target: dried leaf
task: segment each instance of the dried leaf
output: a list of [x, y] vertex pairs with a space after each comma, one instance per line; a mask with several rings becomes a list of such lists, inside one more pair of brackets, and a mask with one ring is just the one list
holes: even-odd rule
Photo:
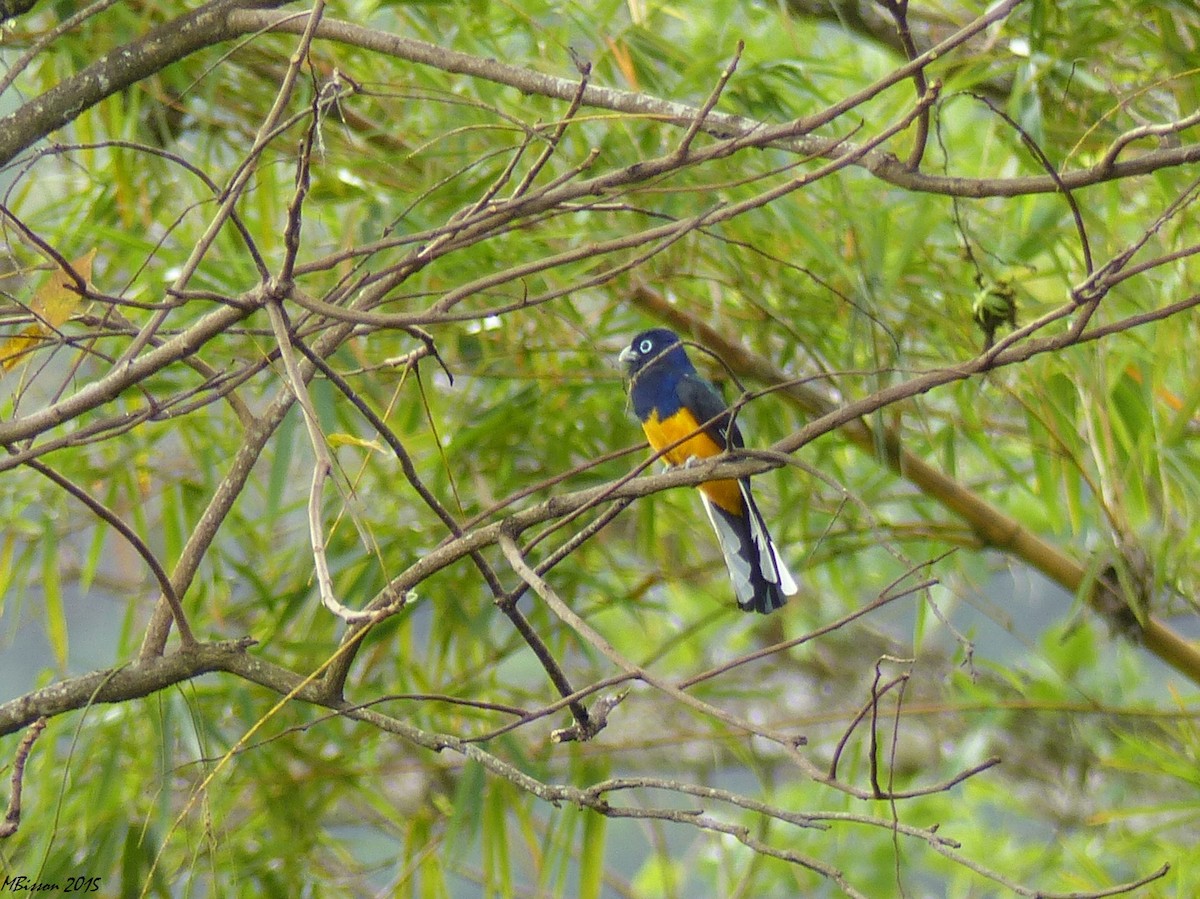
[[[0, 341], [0, 369], [6, 372], [11, 370], [23, 357], [25, 353], [69, 319], [77, 309], [82, 298], [74, 288], [76, 282], [65, 271], [54, 271], [37, 291], [30, 302], [30, 308], [38, 319], [19, 333]], [[90, 285], [93, 262], [98, 249], [94, 248], [72, 262], [71, 267]]]
[[[67, 321], [79, 306], [81, 297], [75, 288], [75, 281], [65, 271], [55, 271], [37, 291], [30, 304], [32, 310], [51, 327], [56, 328]], [[72, 262], [71, 266], [83, 279], [85, 283], [90, 284], [92, 266], [98, 249], [94, 248]]]
[[23, 358], [24, 354], [43, 338], [43, 327], [38, 323], [27, 326], [20, 334], [6, 338], [0, 342], [0, 367], [6, 372], [10, 370]]

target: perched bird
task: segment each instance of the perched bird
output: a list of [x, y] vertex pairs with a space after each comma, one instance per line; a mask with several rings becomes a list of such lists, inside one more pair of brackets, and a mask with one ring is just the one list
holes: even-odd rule
[[[743, 438], [718, 390], [697, 372], [678, 337], [667, 329], [654, 329], [639, 333], [619, 356], [629, 378], [629, 397], [651, 447], [670, 465], [685, 465], [694, 459], [705, 459], [722, 453], [728, 446], [743, 448]], [[699, 485], [703, 503], [718, 537], [740, 609], [766, 614], [782, 606], [798, 589], [769, 534], [751, 493], [749, 478], [708, 481]]]

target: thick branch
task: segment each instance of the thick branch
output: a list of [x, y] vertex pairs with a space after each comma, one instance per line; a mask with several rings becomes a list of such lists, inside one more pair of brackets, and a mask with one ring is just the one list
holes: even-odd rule
[[[557, 805], [564, 802], [610, 817], [668, 821], [732, 836], [753, 850], [808, 868], [836, 882], [849, 895], [859, 895], [836, 868], [795, 851], [778, 849], [751, 834], [751, 830], [690, 809], [612, 805], [607, 796], [635, 788], [664, 790], [704, 801], [728, 804], [798, 828], [821, 827], [834, 822], [882, 828], [923, 842], [941, 854], [998, 883], [1014, 887], [1006, 878], [955, 851], [959, 844], [933, 830], [845, 812], [813, 812], [801, 814], [729, 791], [710, 789], [674, 781], [644, 778], [608, 780], [585, 787], [541, 781], [479, 746], [455, 737], [429, 732], [397, 718], [329, 696], [317, 688], [317, 681], [248, 654], [251, 639], [221, 643], [202, 644], [159, 658], [70, 679], [0, 705], [0, 735], [8, 734], [57, 714], [99, 703], [114, 703], [142, 697], [209, 672], [224, 671], [283, 696], [329, 708], [345, 716], [395, 734], [413, 744], [435, 752], [450, 750], [481, 765], [488, 773], [545, 802]], [[1108, 896], [1129, 890], [1129, 884], [1094, 893], [1070, 895]], [[1135, 882], [1134, 887], [1165, 874], [1165, 867]], [[1024, 895], [1036, 895], [1033, 891], [1014, 885]]]
[[230, 12], [239, 7], [269, 7], [282, 5], [282, 0], [214, 0], [196, 10], [151, 29], [146, 35], [107, 54], [78, 74], [61, 82], [0, 120], [0, 166], [7, 164], [18, 154], [100, 101], [129, 87], [183, 58], [232, 36], [226, 23]]
[[168, 655], [113, 669], [97, 671], [53, 684], [0, 705], [0, 735], [12, 733], [31, 724], [41, 717], [49, 718], [95, 703], [116, 703], [147, 696], [173, 684], [188, 680], [207, 672], [227, 669], [231, 657], [242, 654], [253, 641], [245, 639], [219, 643], [197, 644]]

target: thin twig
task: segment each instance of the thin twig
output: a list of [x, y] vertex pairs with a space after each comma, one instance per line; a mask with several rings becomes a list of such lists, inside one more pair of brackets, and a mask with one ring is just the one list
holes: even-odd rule
[[10, 797], [6, 814], [0, 825], [0, 840], [9, 837], [18, 831], [21, 815], [21, 800], [23, 785], [23, 776], [27, 760], [35, 741], [45, 728], [47, 723], [47, 718], [43, 716], [32, 723], [18, 745], [14, 757], [10, 782]]
[[1134, 141], [1150, 137], [1163, 137], [1167, 135], [1174, 134], [1200, 124], [1200, 110], [1190, 115], [1180, 119], [1154, 125], [1143, 125], [1126, 132], [1115, 139], [1100, 161], [1097, 166], [1100, 170], [1112, 168], [1124, 148]]
[[[218, 209], [170, 286], [174, 290], [185, 289], [239, 201], [265, 149], [278, 133], [277, 128], [289, 101], [301, 66], [307, 54], [324, 10], [325, 0], [315, 0], [312, 9], [308, 12], [301, 37], [291, 57], [272, 106], [260, 125], [253, 143], [226, 191]], [[167, 311], [163, 310], [154, 314], [136, 337], [123, 352], [115, 368], [121, 368], [136, 357], [162, 326], [167, 316]]]
[[311, 185], [311, 155], [320, 124], [320, 95], [314, 92], [311, 108], [311, 119], [301, 141], [296, 167], [295, 188], [288, 208], [284, 233], [284, 243], [285, 253], [278, 277], [279, 283], [287, 285], [293, 281], [295, 268], [300, 247], [300, 242], [303, 223], [303, 206]]
[[[892, 17], [895, 23], [898, 37], [906, 58], [911, 62], [920, 55], [915, 44], [908, 21], [908, 0], [876, 0]], [[910, 171], [918, 171], [927, 145], [930, 126], [930, 109], [926, 108], [917, 121], [913, 147], [905, 164]], [[913, 72], [912, 77], [917, 97], [923, 96], [928, 88], [924, 67], [919, 67]]]
[[1029, 132], [1014, 119], [995, 104], [991, 99], [979, 94], [967, 94], [982, 103], [994, 114], [1000, 118], [1019, 135], [1022, 141], [1053, 181], [1058, 191], [1062, 193], [1069, 206], [1080, 241], [1085, 270], [1089, 277], [1093, 274], [1094, 268], [1091, 250], [1081, 210], [1071, 190], [1063, 180], [1057, 169]]
[[355, 611], [342, 604], [336, 597], [326, 555], [326, 543], [322, 521], [322, 502], [325, 481], [333, 475], [333, 462], [315, 410], [295, 358], [288, 325], [280, 303], [276, 300], [269, 300], [266, 306], [280, 354], [287, 383], [301, 408], [310, 444], [315, 457], [308, 502], [308, 520], [315, 575], [322, 604], [331, 612], [349, 623], [360, 623], [381, 616], [381, 611]]
[[128, 526], [120, 516], [95, 498], [86, 490], [40, 461], [30, 460], [24, 463], [56, 484], [88, 508], [99, 518], [119, 533], [142, 558], [156, 579], [164, 597], [169, 606], [183, 646], [190, 647], [197, 643], [186, 618], [181, 601], [169, 577], [153, 552], [134, 530]]
[[576, 92], [567, 111], [557, 124], [554, 131], [540, 153], [511, 194], [511, 198], [519, 197], [525, 193], [556, 151], [567, 128], [580, 108], [588, 85], [590, 72], [583, 72]]
[[[893, 688], [899, 687], [901, 694], [910, 676], [907, 672], [897, 676], [880, 687], [879, 683], [882, 677], [881, 662], [877, 661], [871, 691], [871, 725], [869, 731], [869, 748], [868, 753], [871, 784], [877, 798], [889, 798], [894, 805], [895, 795], [891, 788], [893, 784], [894, 765], [889, 766], [889, 788], [886, 790], [882, 788], [879, 781], [878, 736], [878, 709], [880, 699]], [[894, 763], [895, 740], [898, 736], [899, 730], [898, 726], [893, 729], [892, 759]], [[897, 724], [900, 707], [899, 701], [897, 707]]]
[[610, 643], [567, 606], [548, 583], [528, 565], [513, 537], [504, 529], [498, 533], [497, 542], [513, 570], [546, 602], [551, 611], [588, 643], [623, 671], [665, 693], [702, 714], [714, 717], [749, 734], [756, 734], [788, 747], [795, 746], [788, 736], [774, 734], [687, 694], [618, 653]]
[[[462, 527], [420, 478], [410, 455], [394, 432], [333, 368], [302, 342], [296, 342], [296, 346], [359, 411], [394, 452], [409, 483], [456, 539], [462, 536]], [[508, 598], [492, 567], [480, 551], [474, 550], [469, 555], [491, 590], [500, 608], [539, 660], [556, 689], [565, 697], [572, 697], [575, 691], [555, 658], [525, 617]], [[355, 653], [352, 649], [331, 666], [323, 684], [335, 695], [341, 695]], [[587, 709], [578, 700], [568, 699], [567, 703], [579, 726], [586, 729], [591, 726]], [[353, 628], [345, 635], [344, 642], [354, 640], [356, 636]]]
[[735, 72], [745, 48], [745, 42], [739, 39], [736, 46], [732, 59], [722, 72], [713, 89], [685, 131], [674, 153], [675, 157], [681, 162], [687, 159], [691, 145], [711, 112], [715, 107], [722, 93]]

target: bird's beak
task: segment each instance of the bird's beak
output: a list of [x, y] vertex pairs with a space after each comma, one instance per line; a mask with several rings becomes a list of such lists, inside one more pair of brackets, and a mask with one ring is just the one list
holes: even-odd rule
[[640, 355], [631, 347], [627, 347], [621, 351], [618, 357], [618, 361], [628, 370]]

